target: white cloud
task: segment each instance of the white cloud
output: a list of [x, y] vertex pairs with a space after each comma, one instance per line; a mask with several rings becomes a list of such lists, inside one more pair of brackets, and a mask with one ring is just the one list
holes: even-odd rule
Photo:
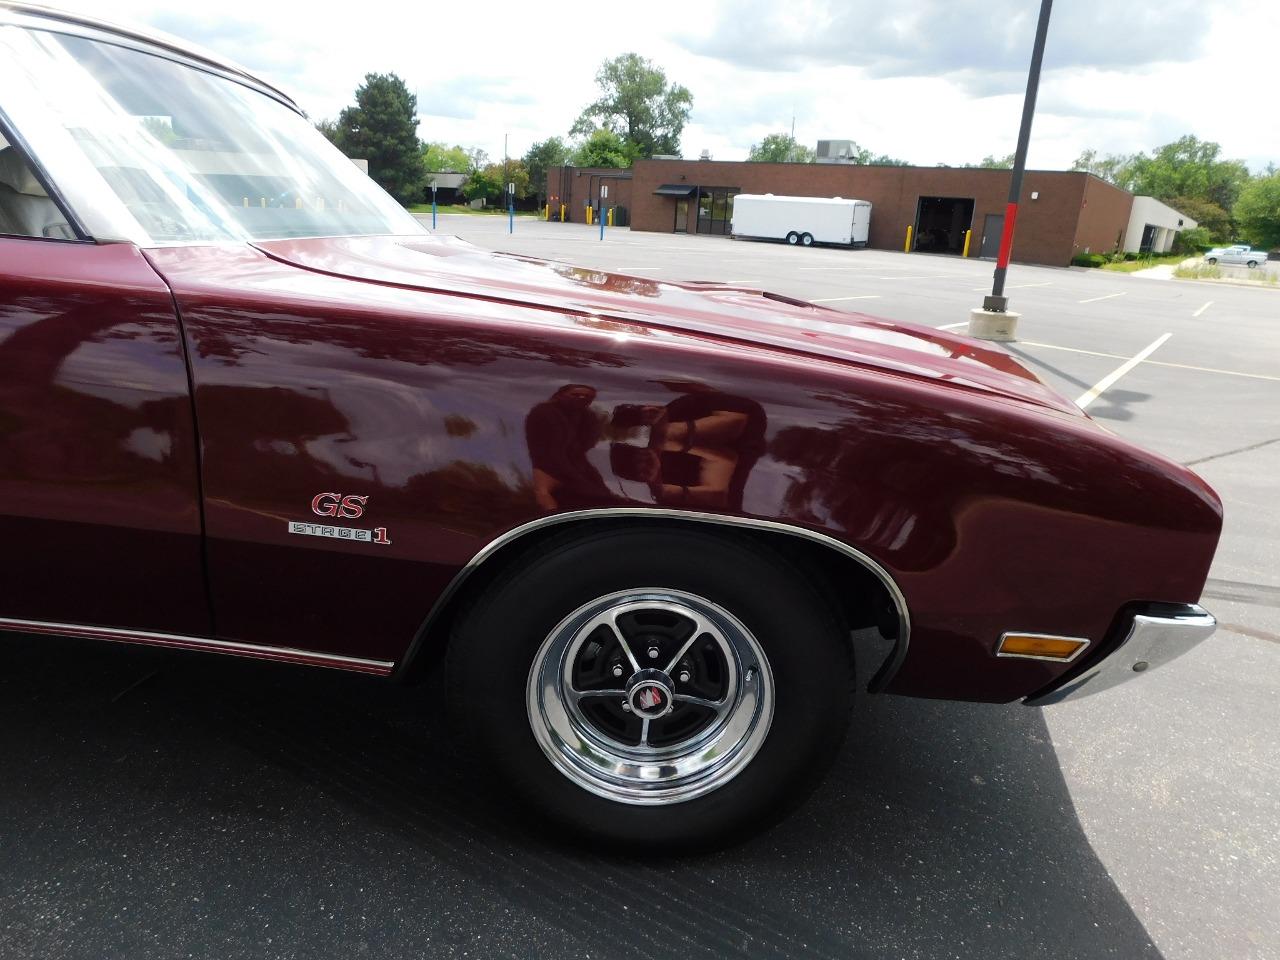
[[[532, 16], [528, 4], [488, 4], [483, 32], [466, 26], [475, 19], [447, 6], [237, 0], [179, 13], [161, 0], [60, 0], [64, 5], [93, 15], [151, 25], [228, 56], [289, 91], [312, 117], [332, 117], [346, 104], [365, 73], [395, 71], [418, 93], [422, 137], [482, 148], [498, 158], [508, 133], [513, 156], [549, 135], [564, 135], [581, 108], [595, 96], [593, 76], [601, 59], [631, 49], [651, 58], [694, 94], [694, 112], [682, 143], [687, 157], [707, 148], [719, 159], [738, 159], [766, 133], [789, 129], [793, 113], [798, 139], [853, 138], [872, 150], [923, 164], [956, 164], [1013, 151], [1035, 12], [1033, 0], [918, 0], [900, 9], [869, 0], [695, 3], [654, 0], [642, 5], [567, 8], [562, 16]], [[1044, 168], [1067, 166], [1085, 148], [1118, 153], [1152, 148], [1187, 132], [1220, 142], [1227, 156], [1243, 158], [1256, 168], [1280, 159], [1280, 131], [1270, 90], [1261, 99], [1220, 95], [1232, 82], [1266, 85], [1280, 23], [1280, 4], [1187, 0], [1127, 4], [1101, 0], [1059, 0], [1055, 7], [1029, 163]]]

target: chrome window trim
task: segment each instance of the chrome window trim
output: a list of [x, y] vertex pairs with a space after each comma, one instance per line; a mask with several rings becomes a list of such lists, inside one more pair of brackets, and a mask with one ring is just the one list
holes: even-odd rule
[[[1002, 633], [996, 645], [996, 657], [1045, 661], [1059, 663], [1069, 663], [1077, 659], [1092, 644], [1089, 638], [1013, 630]], [[1002, 648], [1005, 641], [1010, 636], [1026, 637], [1040, 639], [1063, 640], [1079, 643], [1079, 647], [1068, 657], [1056, 657], [1041, 655], [1003, 652]]]
[[417, 656], [435, 622], [469, 577], [498, 550], [525, 535], [551, 526], [581, 521], [629, 518], [644, 520], [676, 520], [768, 531], [806, 539], [841, 553], [857, 562], [874, 575], [888, 591], [898, 613], [898, 636], [894, 642], [894, 649], [867, 686], [870, 692], [882, 691], [897, 672], [907, 655], [910, 636], [910, 612], [905, 596], [891, 575], [881, 564], [861, 551], [829, 535], [779, 521], [663, 508], [620, 507], [577, 510], [537, 518], [513, 528], [491, 540], [465, 564], [436, 600], [397, 668], [396, 677], [402, 677]]
[[7, 237], [76, 243], [92, 243], [92, 237], [57, 184], [48, 174], [33, 152], [21, 133], [11, 121], [5, 111], [3, 103], [0, 103], [0, 134], [12, 149], [17, 150], [47, 194], [67, 219], [67, 223], [77, 234], [75, 239], [43, 237], [32, 237], [14, 234], [0, 234]]
[[292, 97], [230, 60], [157, 31], [153, 32], [117, 24], [90, 16], [14, 0], [0, 0], [0, 25], [11, 25], [80, 37], [126, 47], [168, 59], [242, 83], [277, 100], [299, 114], [303, 112]]
[[309, 665], [330, 667], [386, 676], [394, 669], [394, 662], [367, 659], [287, 647], [279, 647], [187, 635], [46, 621], [0, 618], [0, 631], [73, 637], [221, 653], [254, 658], [278, 660]]

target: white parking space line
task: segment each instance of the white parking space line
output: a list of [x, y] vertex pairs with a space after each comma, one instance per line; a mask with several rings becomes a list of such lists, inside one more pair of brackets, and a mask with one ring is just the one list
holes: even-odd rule
[[913, 280], [936, 279], [943, 279], [952, 278], [956, 275], [950, 274], [944, 275], [922, 275], [900, 276], [881, 276], [873, 278], [880, 280]]
[[1019, 340], [1016, 342], [1020, 345], [1036, 347], [1093, 356], [1116, 359], [1128, 359], [1125, 355], [1087, 350], [1037, 342]]
[[620, 266], [611, 269], [619, 271], [660, 271], [664, 269], [662, 266]]
[[1214, 301], [1208, 301], [1195, 311], [1192, 313], [1193, 318], [1198, 318], [1201, 316], [1213, 305]]
[[1124, 296], [1127, 295], [1126, 292], [1121, 292], [1077, 301], [1082, 304], [1096, 302]]
[[1280, 376], [1232, 371], [1219, 368], [1214, 368], [1170, 362], [1156, 361], [1146, 361], [1148, 365], [1210, 373], [1276, 382], [1280, 382]]
[[822, 303], [844, 301], [872, 299], [878, 299], [881, 295], [859, 295], [855, 296], [849, 296], [826, 298], [821, 298], [811, 299], [810, 302], [817, 303]]
[[1103, 393], [1117, 382], [1126, 374], [1152, 354], [1171, 337], [1172, 333], [1166, 332], [1137, 354], [1122, 364], [1083, 394], [1075, 401], [1078, 408], [1085, 409]]
[[[1146, 365], [1188, 370], [1252, 379], [1280, 382], [1280, 376], [1229, 370], [1163, 361], [1147, 360], [1143, 361]], [[1019, 345], [1113, 359], [1127, 359], [1124, 355], [1081, 349], [1030, 341], [1016, 341]]]
[[968, 320], [959, 322], [937, 326], [936, 329], [945, 330], [949, 330], [967, 326], [969, 322]]
[[860, 270], [870, 269], [872, 267], [865, 265], [859, 266], [818, 266], [800, 267], [796, 269], [799, 271], [837, 271]]

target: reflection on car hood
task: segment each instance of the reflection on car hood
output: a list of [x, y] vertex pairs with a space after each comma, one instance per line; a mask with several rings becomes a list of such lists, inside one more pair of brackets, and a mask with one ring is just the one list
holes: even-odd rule
[[515, 255], [489, 252], [453, 238], [427, 237], [358, 237], [263, 241], [254, 246], [275, 259], [312, 271], [374, 283], [505, 302], [644, 324], [837, 360], [995, 393], [1081, 416], [1078, 407], [1046, 386], [1008, 354], [968, 338], [925, 327], [828, 309], [744, 286], [663, 282]]

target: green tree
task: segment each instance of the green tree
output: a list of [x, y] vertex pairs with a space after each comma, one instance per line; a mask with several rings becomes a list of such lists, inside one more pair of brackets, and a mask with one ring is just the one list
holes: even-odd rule
[[625, 168], [630, 166], [634, 158], [634, 146], [608, 128], [599, 128], [594, 130], [577, 146], [572, 155], [572, 164], [581, 167], [602, 167]]
[[1169, 197], [1163, 201], [1186, 216], [1196, 221], [1199, 227], [1205, 229], [1212, 239], [1225, 242], [1232, 239], [1233, 231], [1230, 217], [1227, 211], [1211, 201], [1190, 197]]
[[1016, 155], [1012, 154], [1001, 157], [997, 157], [993, 155], [987, 155], [981, 161], [976, 164], [965, 164], [965, 168], [992, 169], [1012, 169]]
[[416, 98], [398, 75], [369, 73], [355, 94], [355, 105], [344, 108], [336, 121], [333, 141], [348, 157], [368, 159], [370, 176], [400, 203], [407, 204], [417, 199], [421, 192], [424, 174], [417, 135]]
[[748, 153], [747, 161], [768, 162], [787, 162], [810, 163], [815, 162], [816, 155], [814, 150], [798, 143], [789, 133], [774, 133], [764, 137], [760, 144], [752, 144]]
[[1244, 186], [1236, 203], [1233, 212], [1241, 236], [1252, 245], [1261, 249], [1280, 248], [1280, 172], [1253, 179]]
[[647, 158], [657, 154], [679, 154], [681, 135], [691, 111], [692, 97], [688, 89], [681, 85], [668, 82], [663, 70], [636, 53], [625, 53], [602, 64], [596, 76], [602, 95], [583, 110], [570, 132], [573, 136], [590, 135], [596, 127], [603, 127], [626, 138], [634, 147], [636, 157]]
[[459, 145], [449, 147], [443, 142], [423, 143], [420, 149], [424, 171], [428, 173], [450, 172], [467, 173], [474, 169], [473, 158], [468, 151]]
[[478, 199], [482, 199], [489, 203], [493, 203], [500, 198], [503, 187], [500, 167], [496, 176], [492, 172], [492, 166], [488, 168], [472, 172], [462, 187], [463, 196], [470, 201]]
[[884, 154], [871, 156], [864, 162], [868, 165], [883, 166], [910, 166], [909, 161], [897, 158]]
[[338, 133], [337, 121], [323, 119], [314, 123], [314, 127], [333, 144], [337, 145]]
[[523, 163], [528, 173], [533, 192], [540, 197], [545, 196], [547, 170], [564, 165], [569, 160], [570, 148], [560, 137], [551, 137], [546, 140], [534, 143], [523, 157]]
[[1110, 155], [1100, 156], [1095, 150], [1089, 149], [1082, 152], [1072, 165], [1070, 170], [1090, 173], [1123, 189], [1128, 189], [1132, 181], [1134, 156], [1125, 155]]
[[1224, 210], [1231, 210], [1251, 176], [1244, 162], [1222, 158], [1220, 145], [1188, 135], [1154, 150], [1152, 155], [1139, 154], [1132, 159], [1133, 172], [1130, 188], [1135, 194], [1152, 196], [1164, 202], [1180, 196], [1212, 202]]
[[487, 180], [491, 180], [498, 185], [496, 200], [505, 202], [506, 184], [514, 183], [516, 199], [522, 199], [528, 196], [531, 190], [531, 180], [522, 160], [511, 159], [504, 163], [499, 161], [488, 164], [480, 173]]

